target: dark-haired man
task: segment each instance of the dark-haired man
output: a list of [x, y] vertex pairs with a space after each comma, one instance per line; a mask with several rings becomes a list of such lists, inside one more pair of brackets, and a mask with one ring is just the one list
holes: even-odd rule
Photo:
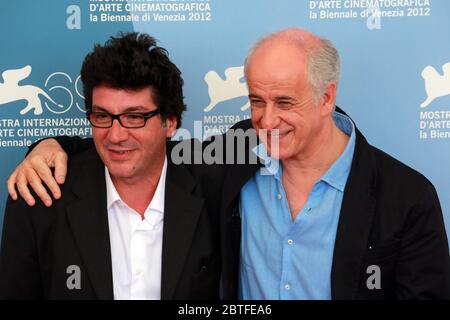
[[166, 50], [157, 46], [154, 39], [144, 34], [130, 33], [111, 38], [104, 46], [97, 45], [85, 58], [81, 71], [88, 118], [91, 124], [95, 147], [70, 158], [68, 176], [62, 188], [62, 199], [49, 208], [39, 201], [33, 208], [22, 201], [8, 201], [5, 216], [0, 262], [0, 298], [7, 299], [218, 299], [221, 273], [217, 207], [218, 186], [208, 182], [208, 173], [200, 171], [201, 167], [175, 166], [166, 154], [171, 148], [166, 142], [180, 125], [184, 109], [181, 72], [169, 59]]

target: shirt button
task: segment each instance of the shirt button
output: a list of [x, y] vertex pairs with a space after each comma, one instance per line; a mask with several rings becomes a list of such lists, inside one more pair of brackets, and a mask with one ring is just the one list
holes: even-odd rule
[[288, 284], [287, 284], [284, 286], [286, 290], [290, 290], [291, 286]]
[[277, 199], [280, 200], [282, 199], [282, 196], [279, 192], [277, 195]]
[[135, 275], [139, 275], [138, 276], [142, 274], [143, 273], [143, 269], [136, 269], [135, 271]]
[[291, 239], [290, 239], [287, 241], [289, 245], [293, 245], [294, 241]]

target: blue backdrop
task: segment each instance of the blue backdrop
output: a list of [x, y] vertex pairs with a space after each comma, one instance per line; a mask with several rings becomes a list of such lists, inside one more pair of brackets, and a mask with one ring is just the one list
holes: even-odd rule
[[83, 100], [79, 78], [79, 71], [82, 60], [95, 43], [101, 43], [119, 31], [134, 31], [146, 32], [157, 38], [183, 72], [188, 110], [184, 118], [184, 127], [193, 133], [195, 120], [202, 136], [224, 131], [235, 122], [249, 116], [242, 66], [250, 46], [259, 38], [269, 32], [292, 26], [301, 27], [332, 40], [341, 54], [342, 70], [337, 102], [354, 120], [369, 141], [425, 175], [436, 186], [444, 212], [446, 227], [450, 230], [450, 44], [448, 33], [450, 29], [450, 2], [446, 0], [315, 0], [192, 0], [92, 1], [59, 0], [52, 1], [14, 0], [0, 3], [0, 72], [3, 78], [0, 83], [0, 208], [4, 208], [7, 195], [6, 178], [24, 155], [27, 145], [44, 136], [64, 134], [90, 135], [90, 130], [83, 113]]

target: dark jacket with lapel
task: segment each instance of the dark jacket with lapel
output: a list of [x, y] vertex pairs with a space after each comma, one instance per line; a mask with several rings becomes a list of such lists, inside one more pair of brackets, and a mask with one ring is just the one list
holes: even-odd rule
[[[47, 208], [39, 201], [31, 208], [22, 200], [14, 201], [8, 199], [5, 217], [0, 258], [0, 298], [37, 299], [113, 299], [113, 287], [110, 244], [106, 202], [106, 188], [104, 174], [104, 166], [94, 148], [90, 149], [70, 158], [66, 182], [62, 187], [62, 198], [54, 203], [53, 207]], [[220, 250], [218, 206], [219, 201], [213, 197], [220, 194], [217, 184], [211, 184], [208, 175], [199, 171], [200, 167], [174, 165], [168, 156], [168, 164], [166, 181], [162, 260], [161, 299], [218, 299], [220, 286]], [[81, 278], [81, 288], [69, 289], [68, 282], [74, 281], [70, 276], [74, 274], [70, 266], [79, 267]]]
[[[450, 299], [450, 264], [448, 244], [440, 204], [434, 187], [424, 176], [396, 160], [380, 150], [368, 144], [360, 131], [356, 129], [356, 145], [350, 173], [345, 188], [335, 244], [331, 277], [332, 299], [400, 299], [433, 298]], [[236, 277], [238, 273], [240, 234], [240, 217], [238, 207], [240, 189], [261, 166], [261, 164], [229, 165], [225, 180], [223, 190], [222, 218], [228, 226], [222, 236], [225, 240], [223, 250], [228, 253], [227, 259], [233, 262], [228, 265], [228, 271], [230, 281]], [[378, 266], [381, 273], [381, 289], [369, 289], [367, 283], [373, 272], [370, 266]], [[245, 120], [232, 127], [246, 130], [252, 128], [250, 120]]]

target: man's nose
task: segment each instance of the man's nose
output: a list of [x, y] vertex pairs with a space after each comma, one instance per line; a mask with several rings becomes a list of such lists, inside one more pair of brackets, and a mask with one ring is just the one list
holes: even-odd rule
[[279, 116], [275, 106], [272, 104], [267, 104], [265, 108], [264, 109], [260, 122], [262, 128], [269, 130], [271, 130], [278, 127], [279, 121]]
[[112, 125], [109, 129], [108, 135], [108, 139], [113, 143], [119, 143], [128, 139], [128, 129], [123, 127], [122, 126], [119, 122], [118, 119], [114, 119], [112, 123]]

